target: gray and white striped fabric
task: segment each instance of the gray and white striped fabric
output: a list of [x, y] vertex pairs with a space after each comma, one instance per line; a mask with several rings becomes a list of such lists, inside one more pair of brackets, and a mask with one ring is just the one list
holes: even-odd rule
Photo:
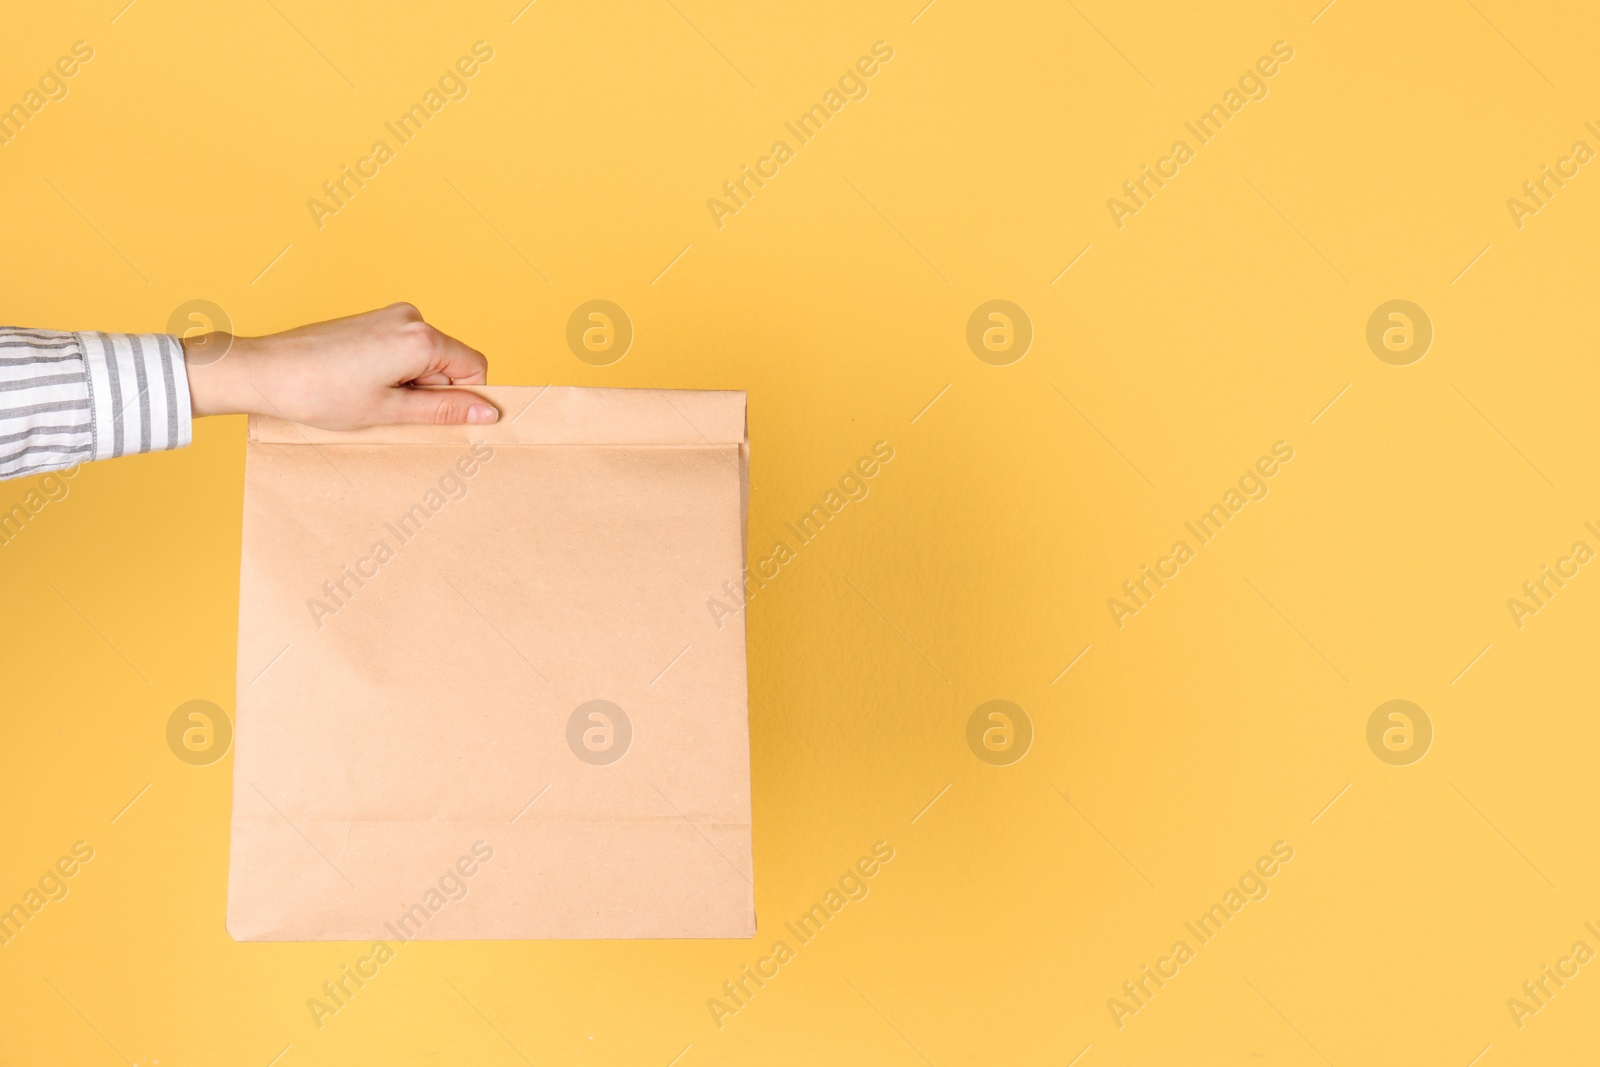
[[186, 446], [192, 439], [192, 414], [182, 347], [178, 339], [169, 335], [47, 331], [0, 326], [0, 480], [64, 468], [88, 461]]

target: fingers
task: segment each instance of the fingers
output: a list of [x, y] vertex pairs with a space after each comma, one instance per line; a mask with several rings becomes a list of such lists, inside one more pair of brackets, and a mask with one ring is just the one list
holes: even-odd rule
[[381, 414], [383, 422], [414, 424], [489, 424], [498, 421], [500, 412], [483, 397], [469, 391], [452, 389], [417, 389], [401, 387], [389, 390], [385, 409]]
[[447, 380], [438, 384], [454, 384], [481, 385], [487, 383], [487, 360], [483, 354], [442, 332], [434, 329], [435, 358], [425, 377], [442, 377]]
[[416, 307], [408, 303], [396, 303], [375, 313], [398, 322], [397, 329], [410, 375], [404, 380], [421, 385], [445, 385], [454, 384], [479, 385], [487, 383], [487, 361], [484, 355], [426, 322]]

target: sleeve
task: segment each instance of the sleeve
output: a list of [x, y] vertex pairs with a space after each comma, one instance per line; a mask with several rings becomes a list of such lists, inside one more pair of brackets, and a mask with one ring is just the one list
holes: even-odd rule
[[19, 477], [117, 456], [183, 447], [192, 439], [192, 413], [182, 347], [177, 338], [168, 335], [46, 331], [0, 326], [0, 479]]

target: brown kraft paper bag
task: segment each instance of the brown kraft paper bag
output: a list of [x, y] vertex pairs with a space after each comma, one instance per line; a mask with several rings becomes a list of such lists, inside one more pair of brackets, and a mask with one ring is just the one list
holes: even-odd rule
[[480, 387], [503, 414], [495, 426], [407, 426], [334, 433], [271, 418], [251, 417], [246, 454], [228, 930], [238, 941], [746, 937], [755, 934], [744, 616], [708, 609], [744, 587], [748, 447], [744, 393], [552, 387]]

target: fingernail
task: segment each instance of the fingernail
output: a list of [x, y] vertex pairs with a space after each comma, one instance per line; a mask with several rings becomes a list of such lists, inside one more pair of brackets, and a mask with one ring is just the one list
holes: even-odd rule
[[487, 424], [496, 422], [498, 418], [498, 411], [489, 405], [481, 404], [473, 404], [468, 411], [468, 422], [472, 424]]

